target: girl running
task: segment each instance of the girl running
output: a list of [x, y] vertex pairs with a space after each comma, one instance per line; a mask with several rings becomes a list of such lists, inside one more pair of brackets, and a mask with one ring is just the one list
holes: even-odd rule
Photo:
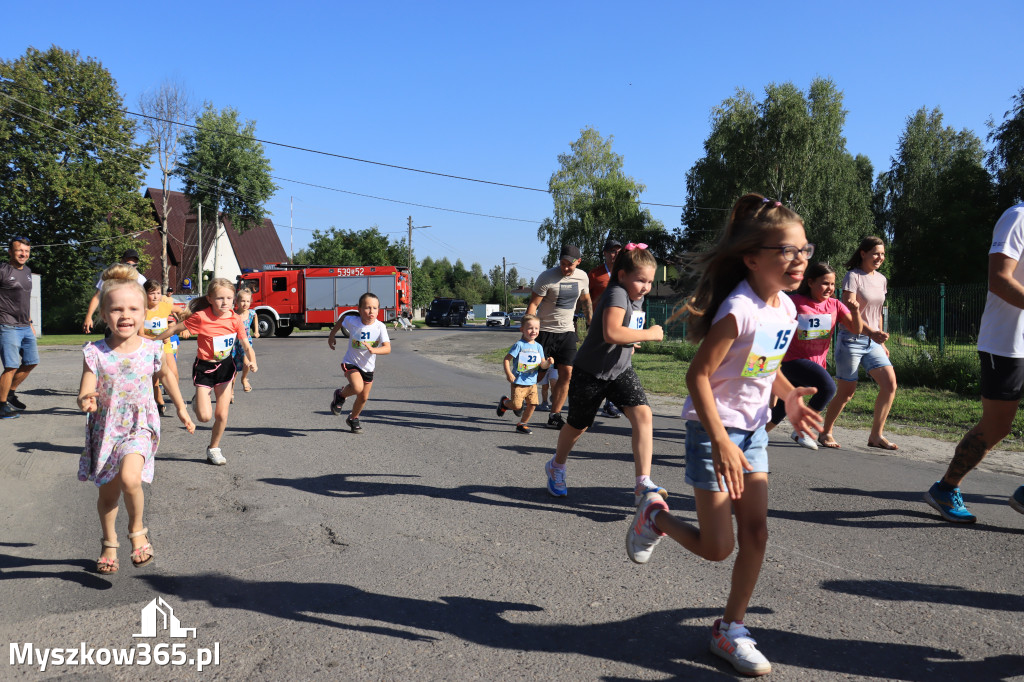
[[600, 327], [594, 324], [576, 355], [569, 387], [569, 411], [566, 425], [560, 430], [555, 455], [545, 466], [548, 493], [560, 497], [568, 495], [565, 477], [568, 456], [578, 439], [590, 426], [606, 398], [620, 408], [631, 424], [635, 472], [634, 505], [649, 491], [667, 497], [667, 492], [650, 479], [653, 450], [653, 415], [644, 391], [630, 363], [635, 343], [663, 340], [663, 327], [656, 325], [645, 329], [644, 297], [651, 290], [657, 263], [645, 245], [629, 243], [619, 253], [614, 262], [608, 287], [598, 301], [592, 319], [600, 322]]
[[375, 360], [377, 355], [391, 354], [390, 340], [385, 325], [377, 319], [379, 300], [377, 296], [368, 292], [361, 296], [358, 303], [358, 315], [348, 314], [342, 315], [329, 333], [328, 346], [335, 350], [337, 332], [344, 327], [351, 341], [341, 364], [342, 369], [349, 383], [345, 388], [336, 390], [330, 408], [333, 415], [339, 415], [346, 399], [352, 396], [357, 396], [346, 423], [354, 434], [362, 431], [359, 416], [368, 399], [374, 378]]
[[[250, 309], [252, 298], [252, 293], [249, 289], [243, 288], [237, 292], [235, 303], [235, 310], [242, 320], [248, 342], [251, 346], [254, 339], [259, 338], [257, 319], [254, 311]], [[240, 344], [236, 344], [233, 350], [234, 365], [236, 373], [241, 371], [241, 382], [244, 392], [252, 392], [252, 387], [247, 378], [249, 370], [245, 363], [245, 355]]]
[[[808, 406], [820, 414], [836, 392], [836, 385], [826, 368], [826, 360], [833, 330], [838, 320], [852, 335], [860, 334], [862, 326], [857, 300], [853, 299], [849, 306], [832, 297], [835, 291], [836, 272], [828, 263], [816, 262], [807, 267], [804, 278], [796, 292], [789, 295], [797, 310], [797, 326], [796, 335], [779, 368], [783, 376], [795, 386], [811, 386], [818, 390], [808, 401]], [[768, 432], [781, 422], [785, 415], [785, 404], [778, 400], [772, 410], [770, 422], [765, 427]], [[803, 447], [816, 450], [818, 444], [806, 435], [793, 430], [791, 438]], [[818, 441], [823, 447], [839, 448], [832, 434], [823, 430], [819, 435]]]
[[[158, 336], [159, 341], [186, 329], [197, 336], [197, 355], [193, 367], [193, 382], [196, 388], [193, 409], [198, 420], [204, 423], [214, 419], [210, 443], [207, 449], [207, 459], [212, 465], [223, 465], [227, 463], [219, 446], [227, 421], [233, 389], [235, 367], [232, 352], [236, 344], [241, 344], [246, 355], [246, 362], [250, 371], [256, 372], [258, 368], [252, 348], [248, 341], [241, 319], [233, 310], [235, 287], [228, 279], [216, 278], [211, 282], [206, 296], [190, 301], [186, 318]], [[216, 394], [217, 404], [215, 412], [211, 403], [211, 391]]]
[[738, 550], [732, 574], [732, 585], [723, 616], [713, 624], [710, 649], [747, 676], [769, 674], [771, 667], [742, 623], [764, 559], [767, 537], [768, 436], [763, 429], [769, 414], [768, 399], [771, 392], [783, 399], [793, 428], [804, 433], [818, 424], [815, 412], [802, 403], [801, 396], [815, 393], [813, 388], [795, 388], [776, 372], [796, 329], [796, 310], [788, 297], [781, 294], [799, 284], [814, 246], [806, 241], [802, 218], [781, 204], [750, 193], [738, 199], [720, 242], [698, 261], [699, 278], [696, 291], [685, 308], [690, 318], [690, 338], [702, 342], [686, 376], [689, 395], [682, 411], [686, 422], [686, 480], [694, 489], [698, 527], [673, 516], [661, 496], [647, 492], [641, 501], [626, 538], [627, 555], [636, 563], [646, 563], [656, 545], [666, 533], [699, 557], [714, 561], [726, 560], [734, 548], [732, 514], [736, 514]]
[[179, 392], [177, 378], [168, 365], [161, 344], [141, 337], [146, 312], [146, 295], [138, 281], [138, 272], [129, 265], [118, 264], [110, 267], [102, 274], [99, 306], [103, 318], [112, 333], [107, 339], [85, 343], [83, 370], [77, 402], [80, 409], [88, 414], [85, 449], [80, 459], [78, 479], [95, 481], [99, 489], [97, 506], [102, 532], [102, 553], [96, 564], [97, 573], [110, 574], [118, 571], [116, 519], [122, 493], [129, 518], [128, 537], [132, 544], [131, 561], [137, 568], [153, 561], [154, 551], [143, 523], [144, 495], [141, 482], [152, 483], [154, 470], [154, 457], [160, 438], [160, 420], [150, 392], [153, 377], [163, 378], [180, 420], [191, 434], [195, 429]]
[[[158, 335], [167, 330], [172, 322], [178, 321], [174, 315], [174, 300], [162, 294], [162, 285], [154, 280], [147, 280], [144, 286], [147, 298], [147, 306], [144, 325], [142, 332], [146, 338], [155, 339]], [[178, 380], [176, 357], [179, 340], [178, 335], [173, 335], [163, 342], [162, 346], [164, 355], [163, 364], [173, 375], [176, 384]], [[160, 379], [158, 375], [154, 375], [153, 384], [153, 391], [160, 417], [166, 416], [166, 408], [160, 386]]]

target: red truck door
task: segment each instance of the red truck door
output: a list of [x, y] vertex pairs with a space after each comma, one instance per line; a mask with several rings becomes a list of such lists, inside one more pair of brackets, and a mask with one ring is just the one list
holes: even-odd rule
[[281, 315], [293, 314], [301, 312], [299, 304], [298, 283], [298, 273], [294, 271], [271, 271], [266, 274], [266, 287], [263, 298], [264, 304], [272, 307]]

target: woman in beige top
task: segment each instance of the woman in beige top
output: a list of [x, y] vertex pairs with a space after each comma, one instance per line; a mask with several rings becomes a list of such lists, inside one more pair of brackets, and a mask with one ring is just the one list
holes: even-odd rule
[[884, 437], [883, 430], [894, 399], [897, 385], [895, 375], [885, 343], [889, 336], [883, 329], [882, 311], [887, 290], [887, 279], [877, 270], [885, 260], [885, 245], [879, 237], [869, 236], [862, 240], [857, 250], [845, 265], [848, 271], [843, 281], [841, 298], [848, 306], [853, 300], [859, 304], [863, 323], [862, 334], [855, 335], [842, 328], [838, 330], [835, 352], [837, 391], [827, 410], [819, 442], [826, 447], [839, 447], [832, 433], [835, 422], [856, 390], [859, 368], [863, 368], [879, 387], [868, 446], [891, 450], [899, 449]]

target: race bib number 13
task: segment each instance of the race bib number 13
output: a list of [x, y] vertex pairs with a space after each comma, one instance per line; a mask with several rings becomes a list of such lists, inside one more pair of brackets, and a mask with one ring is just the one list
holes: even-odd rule
[[793, 337], [793, 327], [789, 325], [766, 325], [758, 328], [743, 370], [741, 376], [749, 378], [763, 378], [771, 375], [776, 371], [784, 356]]
[[798, 316], [797, 338], [801, 340], [813, 340], [827, 338], [830, 336], [832, 329], [832, 316], [829, 314], [820, 315], [802, 314]]

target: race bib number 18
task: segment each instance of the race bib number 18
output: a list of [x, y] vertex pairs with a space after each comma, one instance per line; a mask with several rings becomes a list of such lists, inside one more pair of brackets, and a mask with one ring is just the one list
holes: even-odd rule
[[793, 337], [793, 327], [788, 325], [766, 325], [758, 328], [743, 370], [741, 376], [749, 378], [763, 378], [771, 375], [776, 371], [784, 356]]
[[228, 335], [213, 337], [213, 351], [215, 360], [223, 360], [231, 355], [236, 339], [236, 334], [230, 334]]

